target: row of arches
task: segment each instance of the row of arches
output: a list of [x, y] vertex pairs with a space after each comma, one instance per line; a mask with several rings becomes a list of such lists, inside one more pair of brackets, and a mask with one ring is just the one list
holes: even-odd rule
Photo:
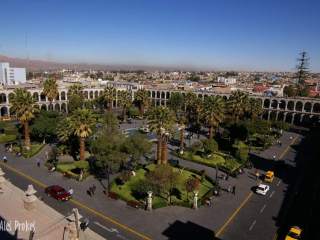
[[312, 113], [320, 113], [320, 103], [316, 102], [316, 103], [311, 102], [295, 101], [291, 100], [287, 101], [283, 100], [279, 100], [273, 99], [274, 100], [268, 99], [264, 99], [263, 103], [263, 107], [266, 109], [273, 109], [289, 111], [305, 112]]
[[319, 124], [320, 122], [320, 115], [316, 115], [299, 113], [288, 112], [270, 111], [265, 111], [262, 117], [263, 119], [273, 121], [281, 121], [297, 125], [302, 125]]

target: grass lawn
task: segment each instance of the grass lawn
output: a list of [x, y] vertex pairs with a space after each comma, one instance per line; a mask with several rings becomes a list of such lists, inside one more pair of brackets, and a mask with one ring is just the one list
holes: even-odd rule
[[10, 142], [16, 140], [16, 135], [8, 134], [0, 134], [0, 142], [1, 144], [4, 143]]
[[[22, 156], [26, 158], [30, 158], [32, 157], [41, 151], [41, 150], [44, 146], [44, 144], [34, 143], [32, 144], [31, 145], [30, 150], [27, 150], [27, 149], [23, 147], [22, 152]], [[13, 149], [16, 152], [20, 152], [20, 150], [19, 146], [14, 146]]]
[[0, 129], [3, 129], [4, 131], [4, 132], [0, 134], [0, 143], [5, 143], [10, 142], [16, 140], [16, 137], [18, 133], [18, 130], [14, 122], [0, 122]]
[[74, 162], [69, 162], [57, 164], [56, 168], [58, 172], [64, 173], [68, 174], [66, 175], [73, 178], [79, 180], [80, 174], [71, 171], [74, 169], [78, 169], [76, 168], [81, 169], [83, 170], [83, 175], [81, 180], [85, 179], [88, 175], [89, 177], [89, 163], [86, 161], [72, 161]]
[[199, 155], [191, 153], [192, 152], [186, 151], [182, 154], [184, 155], [178, 155], [183, 159], [195, 162], [206, 165], [210, 167], [216, 167], [216, 165], [224, 167], [230, 171], [232, 172], [237, 169], [242, 165], [233, 158], [231, 158], [226, 155], [222, 153], [217, 153], [211, 154], [211, 157], [207, 158], [205, 158]]
[[[175, 171], [179, 172], [180, 178], [176, 188], [179, 191], [175, 191], [179, 194], [172, 195], [172, 204], [175, 205], [191, 206], [193, 195], [192, 193], [189, 193], [187, 199], [187, 193], [185, 189], [185, 181], [191, 177], [198, 177], [200, 180], [200, 176], [196, 174], [189, 171], [183, 170], [182, 171], [175, 167]], [[128, 181], [122, 185], [117, 185], [115, 181], [111, 185], [111, 192], [115, 193], [122, 199], [126, 201], [140, 201], [134, 197], [131, 190], [134, 185], [141, 180], [145, 179], [146, 170], [142, 168], [136, 171], [136, 176], [132, 176], [129, 181]], [[210, 190], [214, 187], [212, 183], [205, 179], [200, 183], [199, 194], [199, 200]], [[153, 208], [163, 207], [167, 205], [167, 201], [165, 196], [153, 196]], [[152, 164], [146, 167], [151, 171], [157, 166]]]

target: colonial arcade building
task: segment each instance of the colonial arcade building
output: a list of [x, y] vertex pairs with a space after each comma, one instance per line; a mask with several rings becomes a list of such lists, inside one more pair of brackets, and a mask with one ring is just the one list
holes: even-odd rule
[[[314, 98], [296, 98], [274, 97], [269, 97], [257, 95], [248, 95], [253, 98], [259, 99], [264, 110], [263, 119], [284, 121], [289, 123], [300, 124], [319, 123], [320, 119], [320, 99]], [[33, 96], [39, 109], [48, 110], [53, 110], [66, 113], [68, 112], [68, 91], [71, 83], [61, 82], [59, 84], [57, 97], [50, 103], [46, 96], [43, 93], [42, 87], [30, 84], [23, 84], [0, 89], [0, 111], [2, 119], [15, 116], [10, 111], [10, 97], [13, 93], [15, 88], [19, 87], [26, 88]], [[107, 81], [105, 84], [97, 83], [83, 84], [83, 94], [85, 99], [93, 100], [97, 98], [102, 94], [105, 87], [112, 86], [117, 90], [113, 107], [118, 108], [118, 92], [125, 90], [132, 92], [132, 98], [133, 100], [137, 90], [142, 88], [146, 89], [149, 93], [151, 104], [155, 106], [160, 105], [166, 105], [168, 100], [173, 92], [180, 92], [185, 95], [187, 91], [172, 89], [159, 89], [155, 86], [145, 85], [137, 84], [139, 83]], [[223, 94], [211, 91], [203, 91], [195, 90], [193, 91], [198, 97], [203, 99], [210, 95], [219, 95], [227, 100], [230, 96], [230, 94]]]

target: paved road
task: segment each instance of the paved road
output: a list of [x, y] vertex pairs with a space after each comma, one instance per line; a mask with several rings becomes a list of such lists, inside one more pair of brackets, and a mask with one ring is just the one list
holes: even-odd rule
[[[275, 238], [275, 233], [277, 232], [278, 216], [284, 200], [286, 196], [286, 192], [290, 184], [294, 183], [295, 177], [293, 168], [295, 164], [296, 153], [295, 149], [291, 147], [286, 149], [282, 154], [274, 147], [263, 152], [261, 155], [266, 158], [265, 162], [272, 162], [272, 156], [277, 153], [277, 158], [281, 158], [286, 162], [287, 166], [283, 168], [276, 168], [275, 174], [278, 175], [270, 185], [270, 190], [266, 196], [262, 196], [255, 194], [251, 194], [250, 200], [246, 204], [232, 221], [232, 222], [220, 236], [222, 239], [233, 240], [253, 240], [257, 239], [266, 240], [271, 240]], [[294, 135], [294, 139], [291, 139], [284, 136], [281, 141], [285, 144], [291, 141], [297, 143], [299, 142], [300, 136]], [[274, 169], [273, 164], [269, 164], [270, 169]]]
[[[72, 187], [76, 193], [74, 195], [76, 200], [68, 203], [59, 203], [43, 195], [43, 191], [39, 185], [35, 185], [41, 195], [47, 203], [63, 214], [67, 214], [75, 206], [79, 208], [81, 214], [87, 216], [91, 221], [91, 228], [95, 231], [109, 239], [141, 239], [145, 236], [154, 239], [187, 239], [194, 236], [194, 238], [201, 236], [201, 239], [212, 239], [214, 231], [218, 232], [234, 212], [247, 197], [251, 192], [250, 188], [255, 184], [255, 180], [249, 176], [252, 174], [250, 170], [236, 179], [230, 178], [228, 182], [222, 181], [221, 184], [225, 186], [229, 184], [236, 184], [237, 188], [237, 194], [233, 195], [229, 193], [223, 192], [221, 196], [214, 199], [212, 207], [202, 207], [196, 211], [182, 207], [168, 207], [149, 212], [142, 210], [137, 210], [127, 206], [120, 200], [116, 201], [108, 199], [102, 192], [104, 187], [97, 180], [92, 177], [81, 183], [73, 180], [62, 177], [60, 173], [49, 173], [42, 165], [40, 169], [36, 167], [36, 158], [28, 159], [16, 158], [7, 154], [9, 159], [8, 166], [17, 169], [25, 174], [31, 176], [45, 185], [58, 184], [66, 188]], [[7, 168], [3, 167], [11, 181], [20, 188], [26, 189], [27, 185], [31, 182], [29, 177], [23, 177]], [[87, 195], [86, 190], [93, 184], [97, 185], [97, 192], [93, 198]], [[191, 167], [198, 169], [207, 169], [209, 176], [215, 176], [215, 169], [208, 169], [204, 166], [197, 164]], [[284, 141], [282, 146], [271, 150], [281, 152], [287, 146]], [[37, 158], [43, 159], [43, 151]], [[182, 162], [183, 164], [195, 164], [188, 162]], [[1, 145], [0, 152], [4, 150]], [[267, 155], [269, 151], [262, 153]], [[117, 222], [112, 220], [117, 218]]]

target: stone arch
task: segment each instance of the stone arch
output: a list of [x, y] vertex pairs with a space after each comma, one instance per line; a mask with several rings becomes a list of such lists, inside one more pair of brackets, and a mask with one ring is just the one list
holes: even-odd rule
[[99, 96], [103, 95], [103, 90], [101, 90], [99, 95], [101, 95]]
[[50, 103], [47, 108], [49, 109], [47, 110], [53, 111], [54, 107], [52, 103]]
[[276, 111], [272, 111], [270, 112], [270, 116], [269, 120], [274, 121], [276, 120], [277, 116], [277, 112]]
[[8, 116], [8, 108], [6, 106], [2, 106], [4, 107], [1, 107], [1, 117]]
[[7, 97], [5, 93], [1, 93], [0, 96], [0, 105], [2, 103], [6, 103], [7, 99]]
[[293, 111], [295, 106], [294, 101], [289, 101], [287, 104], [287, 109]]
[[39, 100], [39, 93], [38, 92], [34, 92], [33, 94], [33, 98], [37, 103]]
[[66, 99], [66, 94], [63, 90], [60, 95], [61, 95], [60, 100], [65, 101]]
[[83, 91], [83, 95], [85, 99], [88, 99], [88, 91]]
[[152, 98], [155, 98], [156, 96], [156, 95], [155, 91], [152, 91]]
[[294, 115], [294, 119], [293, 123], [296, 125], [300, 125], [301, 123], [301, 118], [302, 114], [297, 113], [295, 114]]
[[62, 112], [66, 113], [67, 111], [67, 107], [66, 103], [62, 103], [61, 106], [61, 112]]
[[312, 106], [311, 102], [306, 102], [304, 105], [303, 110], [306, 112], [311, 112]]
[[160, 98], [160, 92], [158, 90], [156, 93], [156, 97], [159, 98]]
[[161, 92], [161, 98], [164, 99], [165, 97], [165, 92]]
[[44, 104], [42, 104], [40, 110], [47, 110], [47, 106]]
[[268, 111], [264, 111], [262, 115], [262, 119], [267, 120], [268, 120]]
[[156, 106], [160, 106], [161, 105], [160, 100], [156, 100]]
[[166, 92], [166, 99], [169, 99], [170, 97], [170, 92]]
[[297, 101], [299, 102], [296, 102], [295, 109], [295, 111], [302, 111], [303, 107], [303, 103], [301, 101]]
[[60, 111], [60, 106], [57, 102], [57, 104], [55, 104], [55, 109], [54, 107], [55, 111]]
[[264, 102], [263, 107], [265, 108], [269, 108], [270, 106], [270, 99], [265, 99]]
[[311, 112], [316, 113], [320, 113], [320, 103], [315, 103], [313, 106], [313, 111]]
[[89, 94], [90, 99], [93, 99], [94, 94], [93, 91], [90, 91]]
[[286, 101], [284, 100], [280, 100], [279, 104], [279, 108], [283, 110], [285, 110], [286, 106]]
[[40, 96], [40, 101], [41, 101], [45, 102], [46, 100], [46, 95], [43, 93], [41, 93]]
[[285, 122], [290, 123], [292, 122], [293, 114], [294, 113], [289, 113], [291, 112], [287, 113], [285, 120]]
[[94, 97], [97, 98], [98, 98], [99, 94], [100, 93], [96, 90], [94, 93]]
[[278, 108], [278, 101], [275, 99], [274, 98], [271, 102], [271, 108], [276, 109]]
[[228, 99], [229, 98], [225, 95], [223, 95], [223, 98], [226, 102]]
[[280, 121], [284, 121], [285, 115], [285, 113], [284, 112], [280, 112], [279, 111], [277, 120]]

